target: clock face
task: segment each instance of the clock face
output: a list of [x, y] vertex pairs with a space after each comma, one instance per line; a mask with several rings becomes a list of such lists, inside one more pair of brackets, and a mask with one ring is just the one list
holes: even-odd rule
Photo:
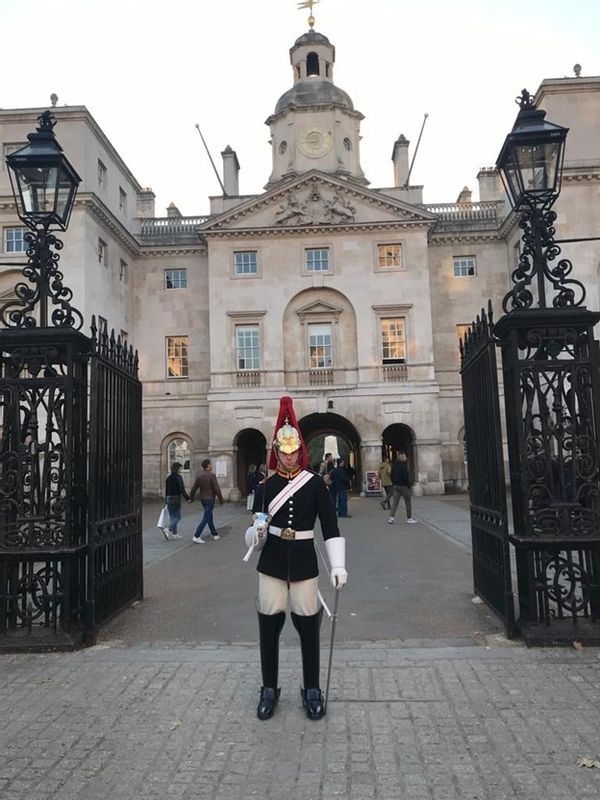
[[302, 133], [298, 143], [298, 148], [304, 155], [310, 158], [318, 158], [328, 153], [332, 145], [332, 136], [330, 132], [319, 128], [312, 128]]

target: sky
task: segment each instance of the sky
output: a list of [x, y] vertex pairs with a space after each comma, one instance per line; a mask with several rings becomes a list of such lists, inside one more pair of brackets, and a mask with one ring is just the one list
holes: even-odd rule
[[[59, 95], [58, 105], [86, 105], [140, 183], [156, 192], [156, 216], [162, 216], [173, 201], [184, 215], [209, 213], [208, 197], [221, 191], [195, 126], [198, 122], [219, 170], [222, 150], [229, 144], [237, 153], [240, 164], [240, 194], [260, 194], [272, 170], [268, 128], [264, 123], [281, 95], [294, 83], [288, 53], [295, 39], [308, 29], [308, 11], [297, 9], [297, 0], [167, 0], [0, 0], [0, 109], [48, 106], [51, 93]], [[393, 185], [392, 143], [403, 133], [411, 142], [411, 159], [425, 113], [429, 114], [411, 176], [411, 184], [423, 184], [425, 203], [454, 202], [465, 184], [477, 193], [476, 175], [481, 167], [492, 166], [518, 111], [514, 100], [524, 86], [534, 93], [543, 79], [572, 76], [575, 63], [582, 65], [582, 76], [600, 75], [600, 2], [594, 0], [422, 0], [323, 0], [314, 8], [315, 30], [325, 34], [336, 47], [334, 82], [351, 96], [355, 107], [366, 116], [361, 125], [361, 165], [373, 188]]]

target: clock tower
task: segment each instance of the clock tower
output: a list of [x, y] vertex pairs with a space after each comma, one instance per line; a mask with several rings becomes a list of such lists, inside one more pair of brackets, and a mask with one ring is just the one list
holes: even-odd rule
[[316, 169], [362, 185], [368, 184], [360, 165], [359, 152], [361, 112], [356, 111], [349, 95], [333, 83], [333, 67], [335, 59], [335, 48], [325, 36], [311, 29], [295, 41], [290, 53], [294, 85], [278, 99], [274, 113], [265, 122], [270, 126], [271, 136], [273, 169], [268, 183], [265, 188], [269, 189], [292, 177]]

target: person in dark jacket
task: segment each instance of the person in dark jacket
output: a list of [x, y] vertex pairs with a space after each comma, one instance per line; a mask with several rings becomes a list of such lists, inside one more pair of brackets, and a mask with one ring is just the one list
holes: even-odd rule
[[411, 489], [412, 481], [410, 476], [407, 455], [403, 452], [399, 452], [397, 459], [392, 465], [391, 473], [392, 485], [392, 494], [391, 515], [388, 520], [389, 524], [393, 524], [397, 508], [401, 497], [404, 499], [407, 517], [407, 523], [412, 524], [416, 524], [417, 520], [412, 517], [411, 502]]
[[178, 539], [182, 538], [177, 534], [177, 525], [181, 518], [182, 495], [187, 500], [189, 498], [185, 488], [182, 476], [180, 475], [181, 465], [179, 462], [174, 462], [171, 466], [171, 472], [166, 480], [165, 494], [165, 498], [170, 520], [170, 527], [162, 529], [166, 540]]
[[314, 527], [318, 516], [331, 568], [330, 578], [336, 589], [344, 586], [348, 577], [345, 568], [345, 540], [340, 535], [334, 510], [323, 478], [306, 468], [308, 461], [307, 448], [300, 435], [291, 398], [282, 397], [268, 467], [277, 471], [255, 489], [254, 512], [265, 512], [270, 516], [267, 537], [258, 562], [259, 582], [258, 612], [262, 677], [263, 681], [257, 712], [258, 719], [267, 720], [272, 716], [279, 698], [278, 671], [279, 639], [289, 601], [292, 621], [300, 637], [303, 672], [302, 700], [308, 719], [318, 720], [326, 713], [319, 678], [320, 663], [319, 646], [319, 632], [322, 610], [318, 596], [318, 565], [314, 542]]
[[339, 459], [336, 467], [330, 473], [332, 483], [330, 489], [330, 493], [339, 518], [349, 518], [348, 509], [348, 492], [350, 488], [350, 477], [346, 468], [344, 459]]

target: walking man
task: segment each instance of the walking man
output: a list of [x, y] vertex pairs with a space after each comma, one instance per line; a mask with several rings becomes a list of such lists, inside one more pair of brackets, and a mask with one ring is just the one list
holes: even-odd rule
[[391, 474], [392, 466], [389, 457], [385, 456], [382, 461], [378, 469], [378, 473], [381, 485], [385, 492], [385, 496], [380, 504], [384, 510], [390, 510], [391, 507], [392, 493], [393, 488]]
[[199, 493], [200, 500], [204, 509], [204, 514], [198, 525], [192, 540], [196, 544], [205, 543], [201, 537], [205, 527], [207, 524], [212, 535], [213, 540], [218, 540], [221, 538], [217, 532], [213, 519], [213, 515], [216, 499], [223, 505], [223, 497], [216, 477], [212, 471], [212, 465], [210, 459], [206, 459], [202, 461], [202, 471], [197, 477], [191, 490], [189, 502], [192, 502], [196, 493]]
[[322, 612], [318, 596], [318, 567], [314, 541], [314, 527], [318, 516], [331, 568], [330, 578], [336, 589], [344, 586], [347, 580], [345, 565], [345, 539], [340, 536], [334, 509], [322, 477], [307, 469], [308, 452], [300, 433], [290, 397], [282, 397], [268, 467], [277, 471], [256, 489], [254, 512], [265, 511], [271, 516], [267, 537], [258, 562], [259, 584], [258, 615], [262, 680], [257, 715], [259, 719], [266, 720], [272, 717], [280, 695], [278, 684], [279, 640], [289, 601], [292, 621], [300, 637], [303, 672], [302, 702], [309, 720], [320, 720], [326, 712], [319, 679], [320, 665], [319, 631]]
[[406, 506], [407, 523], [412, 524], [416, 524], [417, 520], [412, 517], [411, 502], [411, 489], [412, 481], [410, 476], [407, 457], [404, 452], [399, 452], [397, 458], [391, 469], [392, 491], [392, 498], [391, 515], [387, 523], [393, 524], [397, 508], [401, 497], [403, 498]]
[[166, 480], [165, 491], [165, 500], [169, 515], [170, 521], [169, 528], [163, 528], [163, 532], [165, 539], [169, 540], [180, 539], [181, 537], [177, 532], [177, 525], [181, 518], [182, 495], [187, 501], [190, 498], [186, 492], [182, 476], [180, 475], [181, 465], [178, 461], [171, 464], [171, 472]]

